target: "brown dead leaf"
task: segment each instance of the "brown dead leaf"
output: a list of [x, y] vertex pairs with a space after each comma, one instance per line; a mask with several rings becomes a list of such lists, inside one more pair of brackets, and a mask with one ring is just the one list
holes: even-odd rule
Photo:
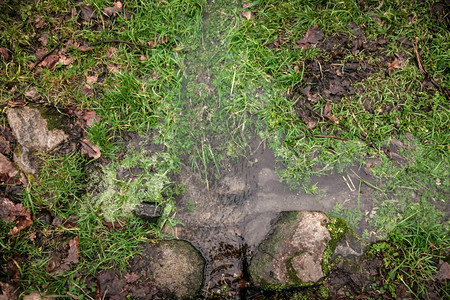
[[88, 22], [92, 19], [97, 19], [97, 15], [96, 15], [92, 6], [90, 5], [83, 5], [79, 7], [80, 11], [80, 16], [81, 18], [84, 22]]
[[76, 48], [79, 46], [79, 43], [76, 41], [69, 39], [71, 40], [66, 41], [64, 44], [65, 47], [71, 47], [69, 46]]
[[20, 175], [19, 182], [26, 187], [28, 187], [28, 180], [24, 173], [20, 173]]
[[74, 58], [65, 56], [61, 56], [59, 60], [59, 64], [60, 63], [65, 66], [69, 66], [70, 65], [74, 62]]
[[26, 103], [26, 100], [23, 98], [16, 98], [16, 99], [9, 101], [8, 102], [8, 106], [11, 107], [24, 107]]
[[323, 112], [323, 116], [326, 117], [330, 116], [332, 106], [330, 102], [326, 102]]
[[407, 59], [406, 54], [402, 53], [395, 53], [395, 56], [394, 61], [388, 64], [388, 70], [390, 71], [394, 69], [402, 69], [406, 64]]
[[45, 47], [48, 43], [48, 33], [43, 33], [38, 40], [41, 44], [41, 45]]
[[14, 235], [26, 228], [32, 225], [33, 221], [31, 219], [31, 215], [29, 210], [25, 208], [22, 204], [15, 204], [7, 198], [0, 198], [0, 220], [7, 221], [5, 222], [10, 222], [15, 221], [15, 226], [10, 230], [9, 235]]
[[2, 154], [0, 152], [0, 177], [2, 177], [6, 175], [12, 174], [12, 172], [16, 173], [17, 171], [17, 170], [12, 162]]
[[77, 263], [80, 256], [79, 244], [79, 240], [78, 237], [76, 237], [69, 241], [69, 249], [67, 258], [63, 261], [68, 264], [72, 263], [76, 264]]
[[303, 92], [307, 97], [308, 101], [315, 103], [319, 101], [319, 97], [318, 93], [311, 93], [311, 85], [307, 85], [303, 90]]
[[87, 126], [89, 127], [96, 123], [100, 122], [101, 118], [98, 116], [97, 116], [95, 112], [91, 110], [86, 110], [84, 114], [83, 118], [86, 123]]
[[330, 121], [333, 122], [337, 122], [338, 120], [337, 118], [331, 115], [331, 112], [332, 106], [330, 102], [327, 102], [325, 105], [323, 113], [323, 117], [324, 117]]
[[106, 53], [106, 57], [109, 59], [111, 59], [115, 57], [118, 52], [118, 49], [115, 47], [109, 47]]
[[57, 273], [59, 272], [71, 270], [72, 264], [74, 264], [78, 263], [80, 255], [79, 242], [79, 240], [77, 236], [69, 241], [69, 248], [67, 257], [63, 260], [59, 266], [52, 266], [50, 267], [55, 267], [53, 273]]
[[95, 74], [87, 76], [86, 77], [86, 83], [88, 84], [92, 84], [97, 82], [98, 78], [98, 74], [95, 73]]
[[35, 53], [36, 54], [34, 54], [37, 59], [41, 59], [47, 52], [47, 49], [42, 47], [41, 47], [37, 49]]
[[161, 41], [162, 44], [164, 44], [168, 42], [170, 38], [168, 35], [165, 35], [163, 39]]
[[116, 64], [112, 63], [106, 63], [106, 65], [108, 72], [113, 73], [119, 73], [120, 71], [120, 70]]
[[8, 283], [4, 283], [0, 281], [0, 288], [1, 292], [0, 296], [0, 300], [9, 300], [16, 299], [19, 297], [15, 294], [15, 290], [16, 290], [14, 286]]
[[35, 241], [35, 240], [37, 236], [36, 232], [32, 232], [28, 237], [30, 241]]
[[318, 25], [313, 26], [315, 27], [308, 27], [307, 31], [304, 37], [297, 41], [297, 48], [307, 49], [311, 47], [312, 45], [316, 44], [322, 40], [324, 36], [324, 34], [322, 30], [318, 26]]
[[31, 100], [35, 100], [41, 97], [40, 96], [40, 95], [38, 91], [35, 87], [30, 88], [26, 93], [25, 91], [25, 97], [29, 98]]
[[253, 16], [253, 12], [249, 11], [242, 11], [240, 14], [240, 16], [246, 18], [247, 20], [251, 20]]
[[88, 156], [88, 157], [96, 159], [100, 157], [101, 156], [101, 152], [99, 147], [96, 145], [92, 144], [89, 140], [85, 139], [80, 140], [80, 141], [82, 148], [83, 155], [84, 154]]
[[140, 277], [139, 275], [133, 272], [129, 274], [126, 274], [124, 277], [124, 278], [126, 282], [130, 284], [131, 283], [133, 283], [137, 281]]
[[83, 52], [87, 52], [87, 51], [91, 50], [91, 49], [88, 44], [84, 43], [86, 42], [81, 42], [70, 40], [63, 44], [67, 47], [71, 47], [70, 46], [75, 48]]
[[334, 116], [332, 116], [328, 117], [329, 120], [334, 123], [338, 122], [340, 120], [338, 118]]
[[70, 109], [66, 112], [69, 114], [74, 115], [78, 118], [77, 124], [82, 128], [85, 128], [91, 126], [95, 123], [100, 121], [102, 119], [98, 116], [97, 116], [95, 112], [90, 110], [81, 110], [77, 108], [72, 108], [74, 109]]
[[84, 84], [86, 85], [83, 85], [82, 90], [84, 94], [88, 97], [90, 97], [94, 95], [94, 91], [93, 87], [88, 84]]
[[45, 27], [45, 22], [43, 21], [41, 16], [37, 16], [34, 20], [36, 30], [37, 29], [41, 29]]
[[13, 219], [15, 218], [10, 215], [10, 211], [14, 210], [14, 206], [15, 206], [13, 202], [6, 198], [0, 198], [0, 220], [2, 220], [8, 222], [15, 220]]
[[102, 11], [107, 15], [110, 16], [110, 17], [117, 14], [118, 12], [122, 12], [122, 7], [123, 7], [121, 2], [119, 1], [115, 2], [113, 2], [113, 6], [111, 7], [106, 8]]
[[15, 226], [9, 231], [8, 235], [14, 235], [23, 230], [27, 228], [33, 224], [29, 211], [27, 211], [28, 215], [26, 216], [18, 217], [16, 221]]
[[438, 273], [435, 275], [434, 276], [435, 279], [441, 281], [445, 281], [450, 279], [450, 265], [446, 262], [444, 262], [440, 267]]
[[147, 59], [148, 58], [144, 55], [141, 55], [139, 59], [141, 61], [146, 61]]
[[242, 8], [245, 8], [243, 9], [251, 7], [253, 5], [250, 3], [244, 3], [242, 4]]
[[153, 40], [151, 40], [147, 42], [148, 46], [150, 47], [154, 47], [155, 45], [155, 41]]
[[53, 69], [55, 65], [59, 62], [60, 58], [61, 57], [57, 54], [49, 54], [44, 60], [38, 64], [38, 66], [43, 67], [48, 67], [49, 69]]
[[4, 60], [6, 61], [10, 59], [10, 57], [8, 49], [4, 47], [0, 47], [0, 57]]
[[0, 153], [3, 154], [9, 154], [11, 151], [10, 141], [6, 140], [4, 136], [0, 136]]
[[313, 119], [307, 118], [302, 118], [302, 119], [305, 124], [307, 128], [308, 129], [312, 129], [316, 127], [318, 123], [318, 121]]
[[398, 68], [399, 68], [399, 63], [397, 58], [395, 58], [393, 62], [392, 60], [392, 62], [388, 64], [388, 70], [392, 70]]
[[78, 48], [78, 50], [83, 51], [81, 52], [86, 52], [91, 50], [91, 47], [86, 44], [82, 44], [84, 45], [80, 45]]
[[53, 226], [58, 226], [62, 225], [63, 221], [61, 217], [60, 216], [56, 216], [53, 220], [51, 224]]
[[113, 222], [102, 220], [102, 224], [110, 229], [115, 228], [122, 228], [123, 226], [126, 222], [121, 218], [119, 218], [119, 221], [115, 221]]

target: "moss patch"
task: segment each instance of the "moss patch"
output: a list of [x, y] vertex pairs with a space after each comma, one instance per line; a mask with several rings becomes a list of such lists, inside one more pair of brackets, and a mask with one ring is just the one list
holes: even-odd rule
[[327, 244], [327, 246], [323, 254], [322, 267], [323, 273], [326, 274], [331, 268], [331, 258], [336, 248], [337, 244], [347, 232], [349, 232], [356, 236], [354, 232], [347, 224], [344, 219], [338, 218], [330, 218], [330, 222], [326, 225], [329, 231], [331, 236], [331, 240]]

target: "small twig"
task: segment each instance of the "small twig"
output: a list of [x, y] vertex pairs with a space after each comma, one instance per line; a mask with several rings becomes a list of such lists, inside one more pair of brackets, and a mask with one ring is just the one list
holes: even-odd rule
[[325, 117], [322, 115], [318, 113], [307, 103], [303, 103], [304, 105], [302, 106], [306, 108], [315, 115], [323, 120], [325, 120]]
[[423, 75], [424, 74], [427, 78], [429, 76], [428, 72], [424, 69], [422, 64], [421, 59], [418, 52], [417, 43], [415, 42], [413, 43], [413, 47], [415, 55], [415, 56], [419, 69]]
[[38, 60], [33, 66], [30, 70], [31, 71], [33, 71], [37, 66], [38, 65], [47, 57], [57, 49], [63, 42], [64, 41], [61, 41], [56, 45], [49, 51], [45, 54], [39, 59]]
[[418, 49], [417, 45], [417, 41], [413, 43], [413, 47], [415, 56], [419, 69], [421, 72], [437, 89], [442, 91], [445, 95], [448, 100], [450, 100], [450, 91], [446, 88], [442, 86], [434, 80], [424, 67], [421, 60]]
[[324, 77], [323, 74], [322, 67], [319, 60], [315, 59], [315, 62], [318, 64], [321, 76], [322, 81]]
[[384, 1], [385, 0], [382, 0], [378, 7], [377, 8], [378, 10], [381, 9], [382, 5], [383, 7]]
[[340, 137], [336, 136], [326, 135], [306, 135], [306, 137], [310, 137], [325, 138], [329, 138], [341, 140], [346, 141], [350, 141], [350, 139]]
[[344, 181], [347, 185], [351, 192], [352, 190], [352, 192], [356, 191], [356, 188], [350, 176], [348, 175], [347, 174], [348, 179], [344, 176], [342, 176], [342, 177]]
[[95, 42], [90, 44], [89, 46], [91, 47], [103, 44], [121, 43], [126, 44], [132, 47], [142, 48], [149, 49], [154, 49], [154, 48], [147, 45], [142, 44], [138, 44], [131, 42], [122, 40], [114, 39], [112, 40], [107, 40]]
[[362, 132], [362, 134], [365, 136], [363, 137], [367, 137], [367, 134], [362, 127], [358, 121], [354, 113], [350, 110], [352, 116], [359, 128]]

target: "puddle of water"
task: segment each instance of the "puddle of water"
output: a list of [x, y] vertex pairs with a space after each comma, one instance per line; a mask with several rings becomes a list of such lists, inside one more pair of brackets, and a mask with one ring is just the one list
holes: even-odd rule
[[[287, 189], [275, 172], [275, 158], [271, 150], [259, 147], [253, 154], [237, 163], [227, 170], [222, 170], [223, 175], [221, 179], [215, 181], [207, 187], [201, 179], [200, 175], [185, 167], [180, 175], [187, 191], [178, 201], [176, 218], [184, 224], [175, 227], [174, 232], [178, 237], [189, 241], [201, 251], [207, 262], [205, 273], [205, 288], [212, 290], [219, 288], [224, 279], [231, 283], [236, 276], [242, 276], [245, 272], [246, 258], [250, 256], [271, 229], [271, 222], [282, 211], [310, 210], [315, 211], [330, 211], [336, 203], [343, 203], [347, 202], [358, 203], [358, 176], [363, 176], [361, 171], [349, 174], [345, 182], [342, 175], [336, 175], [318, 178], [317, 182], [321, 192], [321, 196], [315, 196]], [[360, 191], [359, 203], [362, 210], [370, 211], [371, 207], [370, 189]], [[347, 186], [349, 181], [353, 182], [355, 188]]]
[[224, 78], [230, 77], [232, 72], [227, 59], [226, 33], [233, 25], [239, 7], [237, 2], [229, 1], [210, 1], [206, 7], [203, 22], [203, 38], [200, 45], [187, 54], [182, 85], [177, 104], [179, 113], [174, 120], [175, 133], [172, 139], [172, 147], [182, 153], [184, 166], [179, 177], [187, 191], [177, 200], [177, 212], [175, 218], [184, 224], [172, 229], [177, 237], [188, 241], [201, 251], [207, 262], [205, 273], [205, 290], [212, 291], [219, 289], [226, 283], [230, 289], [237, 291], [242, 284], [238, 277], [245, 276], [246, 261], [270, 230], [271, 221], [282, 211], [330, 211], [336, 203], [352, 202], [356, 205], [359, 201], [360, 208], [370, 210], [370, 193], [361, 194], [358, 201], [358, 186], [347, 185], [349, 181], [356, 183], [363, 174], [355, 168], [355, 174], [350, 174], [344, 182], [342, 175], [337, 175], [316, 179], [322, 196], [314, 196], [290, 190], [280, 181], [275, 171], [276, 161], [273, 154], [257, 136], [254, 130], [259, 121], [245, 116], [236, 117], [227, 111], [227, 107], [234, 101], [232, 85], [223, 83]]

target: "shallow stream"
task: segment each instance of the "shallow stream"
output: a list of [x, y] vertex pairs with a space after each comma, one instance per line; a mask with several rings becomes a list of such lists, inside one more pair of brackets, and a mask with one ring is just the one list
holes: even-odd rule
[[[251, 116], [239, 116], [230, 114], [227, 109], [236, 99], [233, 93], [233, 83], [223, 79], [232, 72], [233, 59], [227, 56], [227, 30], [232, 27], [235, 18], [239, 18], [239, 6], [233, 2], [219, 3], [212, 0], [205, 9], [202, 27], [203, 36], [199, 46], [190, 50], [185, 61], [183, 85], [178, 98], [179, 115], [175, 119], [180, 128], [173, 139], [177, 149], [185, 149], [189, 152], [184, 154], [184, 166], [179, 177], [186, 190], [177, 202], [177, 212], [175, 218], [183, 224], [173, 228], [173, 232], [178, 238], [187, 240], [200, 250], [207, 262], [204, 288], [205, 292], [213, 292], [226, 286], [237, 293], [240, 286], [246, 285], [238, 278], [245, 278], [246, 274], [245, 270], [253, 251], [269, 232], [272, 220], [282, 211], [300, 210], [330, 211], [336, 203], [351, 202], [353, 207], [358, 207], [368, 215], [372, 207], [369, 187], [363, 185], [359, 188], [360, 176], [368, 181], [367, 174], [355, 167], [346, 174], [338, 174], [313, 180], [317, 185], [319, 191], [318, 195], [308, 195], [303, 192], [289, 190], [279, 179], [276, 173], [276, 168], [283, 168], [276, 161], [273, 153], [258, 136], [256, 128], [261, 128], [262, 122]], [[245, 146], [232, 148], [240, 143]], [[357, 227], [356, 232], [361, 233], [362, 229]]]

